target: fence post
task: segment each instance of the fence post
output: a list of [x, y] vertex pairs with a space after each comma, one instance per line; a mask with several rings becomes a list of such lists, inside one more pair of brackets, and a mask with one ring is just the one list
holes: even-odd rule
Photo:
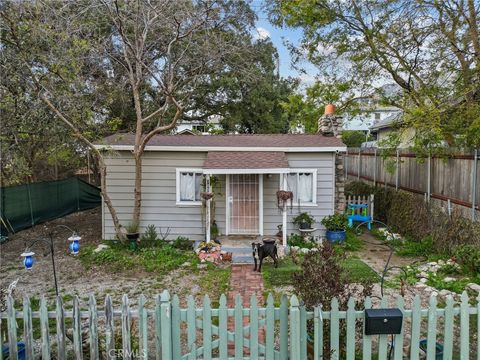
[[17, 341], [17, 330], [16, 315], [16, 311], [14, 307], [14, 300], [10, 294], [7, 299], [7, 314], [8, 318], [7, 322], [8, 328], [9, 352], [9, 358], [13, 360], [17, 360], [18, 356]]
[[348, 152], [348, 148], [346, 154], [345, 152], [344, 162], [345, 176], [345, 180], [348, 180], [348, 157], [349, 153]]
[[476, 196], [477, 182], [478, 162], [478, 149], [475, 149], [474, 154], [473, 160], [472, 183], [472, 214], [471, 212], [472, 221], [475, 221], [476, 217]]
[[299, 302], [296, 296], [294, 294], [290, 300], [290, 360], [301, 360], [301, 354], [300, 339], [301, 335], [300, 316]]
[[427, 163], [427, 202], [430, 202], [431, 192], [431, 158], [430, 151], [428, 156]]
[[164, 290], [160, 298], [160, 307], [161, 315], [160, 313], [162, 337], [161, 339], [162, 349], [162, 359], [172, 359], [171, 336], [171, 310], [170, 295], [168, 291]]
[[400, 162], [399, 149], [396, 149], [396, 173], [395, 184], [396, 190], [398, 190], [399, 184], [399, 174]]
[[361, 148], [359, 148], [358, 153], [358, 164], [357, 175], [357, 179], [360, 180], [361, 164]]
[[376, 186], [377, 167], [377, 148], [374, 148], [374, 158], [373, 175], [373, 185]]
[[105, 345], [106, 359], [108, 360], [115, 359], [115, 348], [114, 329], [113, 308], [112, 301], [110, 295], [106, 295], [104, 306], [105, 318]]

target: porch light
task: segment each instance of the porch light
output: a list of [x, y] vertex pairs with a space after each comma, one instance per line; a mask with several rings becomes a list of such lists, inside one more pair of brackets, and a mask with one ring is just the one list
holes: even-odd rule
[[69, 248], [71, 252], [72, 255], [77, 255], [79, 251], [80, 247], [79, 241], [81, 240], [81, 237], [76, 234], [73, 234], [72, 236], [68, 238], [68, 241], [70, 241]]
[[26, 269], [28, 270], [32, 268], [34, 262], [33, 258], [34, 252], [28, 251], [29, 252], [24, 252], [20, 255], [24, 258], [23, 263]]

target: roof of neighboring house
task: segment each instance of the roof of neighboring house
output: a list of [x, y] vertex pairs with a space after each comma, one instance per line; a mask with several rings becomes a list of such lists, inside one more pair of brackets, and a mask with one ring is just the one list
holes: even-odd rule
[[177, 133], [177, 135], [195, 135], [195, 134], [192, 130], [188, 129], [185, 129]]
[[272, 168], [270, 169], [279, 168], [288, 168], [289, 166], [288, 160], [284, 152], [275, 152], [271, 151], [267, 152], [232, 151], [231, 151], [209, 151], [203, 167], [207, 169], [253, 169]]
[[384, 119], [377, 122], [370, 127], [371, 132], [372, 131], [379, 130], [384, 128], [388, 128], [392, 127], [397, 124], [401, 121], [403, 114], [404, 113], [400, 111], [398, 112], [393, 114], [389, 116]]
[[[341, 140], [335, 137], [328, 137], [317, 134], [236, 134], [234, 135], [213, 135], [191, 136], [165, 135], [157, 135], [152, 138], [147, 145], [146, 150], [190, 150], [194, 152], [195, 148], [206, 150], [220, 150], [225, 151], [229, 148], [254, 148], [258, 149], [265, 148], [280, 148], [284, 149], [297, 148], [314, 148], [326, 151], [345, 151], [346, 147]], [[134, 134], [129, 133], [125, 134], [117, 134], [106, 137], [96, 145], [99, 149], [106, 146], [119, 150], [129, 150], [133, 148], [135, 138]]]

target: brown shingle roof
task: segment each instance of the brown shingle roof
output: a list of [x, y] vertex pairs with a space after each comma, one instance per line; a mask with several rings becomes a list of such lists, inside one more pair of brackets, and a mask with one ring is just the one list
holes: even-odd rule
[[206, 169], [263, 169], [288, 168], [289, 166], [288, 160], [284, 152], [278, 152], [268, 151], [262, 152], [234, 151], [209, 151], [203, 166]]
[[[341, 140], [334, 137], [327, 137], [316, 134], [237, 134], [235, 135], [215, 135], [193, 136], [163, 135], [159, 135], [155, 136], [149, 141], [148, 146], [175, 146], [186, 147], [190, 146], [203, 147], [345, 147]], [[98, 145], [134, 145], [134, 134], [114, 134], [103, 139]]]

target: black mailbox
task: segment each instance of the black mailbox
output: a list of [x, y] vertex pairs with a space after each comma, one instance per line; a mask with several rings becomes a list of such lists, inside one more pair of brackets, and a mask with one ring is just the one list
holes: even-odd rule
[[386, 309], [365, 309], [365, 335], [373, 335], [396, 334], [400, 334], [402, 327], [403, 315], [400, 309], [396, 308], [390, 308]]

